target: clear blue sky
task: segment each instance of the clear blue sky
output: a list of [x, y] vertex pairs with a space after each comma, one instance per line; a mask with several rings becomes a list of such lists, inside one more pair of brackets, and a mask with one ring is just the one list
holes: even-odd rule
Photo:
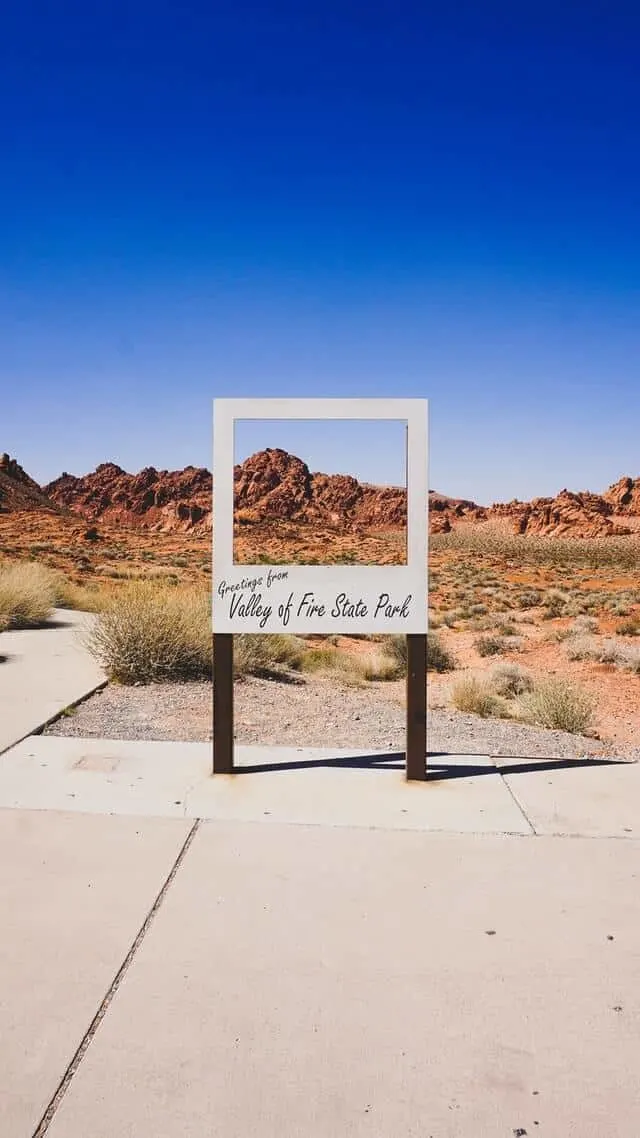
[[[428, 396], [431, 400], [431, 485], [481, 502], [555, 492], [562, 487], [602, 489], [623, 473], [640, 474], [640, 129], [639, 8], [629, 2], [370, 2], [189, 3], [26, 0], [3, 8], [0, 40], [0, 450], [9, 450], [40, 481], [67, 470], [80, 474], [109, 458], [129, 469], [211, 464], [210, 400], [216, 395]], [[353, 446], [348, 466], [360, 476], [393, 482], [393, 464], [381, 447], [371, 472], [371, 448]]]

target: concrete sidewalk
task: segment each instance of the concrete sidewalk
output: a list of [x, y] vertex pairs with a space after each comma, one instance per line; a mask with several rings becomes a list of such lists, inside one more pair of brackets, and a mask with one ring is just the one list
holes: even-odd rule
[[342, 749], [237, 746], [238, 774], [211, 778], [212, 744], [102, 740], [33, 735], [7, 752], [0, 762], [0, 807], [235, 821], [487, 834], [556, 835], [627, 838], [640, 837], [640, 764], [598, 760], [497, 760], [475, 755], [430, 755], [427, 782], [405, 782], [402, 755], [383, 751], [371, 753]]
[[610, 839], [438, 834], [413, 831], [258, 823], [181, 821], [0, 810], [0, 905], [13, 915], [0, 940], [0, 1065], [4, 1118], [0, 1132], [15, 1138], [129, 1138], [219, 1134], [229, 1138], [325, 1138], [329, 1134], [359, 1138], [493, 1138], [540, 1134], [550, 1138], [627, 1138], [640, 1132], [637, 1061], [640, 1032], [638, 889], [640, 841]]
[[105, 679], [103, 672], [79, 643], [79, 634], [93, 620], [92, 615], [57, 609], [51, 623], [43, 629], [2, 632], [0, 639], [0, 753], [40, 728], [62, 710], [97, 688]]

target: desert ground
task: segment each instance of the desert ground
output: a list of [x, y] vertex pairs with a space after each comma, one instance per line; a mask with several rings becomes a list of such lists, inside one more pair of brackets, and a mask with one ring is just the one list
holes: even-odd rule
[[[552, 502], [545, 500], [485, 508], [432, 494], [429, 578], [430, 667], [427, 696], [433, 717], [451, 716], [462, 732], [469, 719], [487, 749], [505, 748], [504, 731], [511, 730], [514, 753], [527, 745], [521, 731], [550, 727], [539, 718], [524, 728], [520, 711], [530, 686], [555, 678], [580, 692], [590, 714], [569, 728], [581, 746], [633, 754], [640, 737], [640, 518], [637, 481], [623, 479], [603, 496], [563, 492]], [[205, 601], [210, 589], [212, 531], [206, 505], [211, 476], [192, 467], [173, 475], [151, 470], [132, 477], [110, 463], [81, 480], [68, 475], [41, 489], [4, 455], [4, 508], [0, 510], [0, 567], [29, 565], [57, 575], [57, 605], [98, 612], [141, 586], [169, 599], [194, 594]], [[274, 657], [255, 641], [242, 647], [244, 662], [238, 669], [237, 738], [249, 741], [322, 741], [338, 746], [357, 736], [372, 746], [378, 733], [396, 746], [403, 733], [404, 686], [401, 656], [390, 654], [380, 637], [308, 638]], [[401, 491], [360, 486], [348, 477], [312, 475], [301, 461], [276, 450], [259, 454], [237, 473], [236, 559], [245, 563], [397, 563], [404, 558], [405, 532]], [[164, 690], [172, 718], [164, 724], [152, 691], [112, 684], [110, 711], [111, 730], [126, 734], [169, 732], [168, 737], [208, 738], [210, 730], [210, 678], [202, 674], [200, 684], [180, 683]], [[105, 730], [101, 715], [87, 706], [59, 721], [56, 731]], [[94, 698], [94, 707], [106, 708], [105, 696]], [[204, 615], [198, 635], [207, 637]], [[344, 502], [342, 521], [335, 512]]]

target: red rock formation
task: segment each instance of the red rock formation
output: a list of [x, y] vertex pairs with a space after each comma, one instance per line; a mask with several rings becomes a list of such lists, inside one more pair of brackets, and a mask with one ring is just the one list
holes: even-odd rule
[[[234, 491], [236, 518], [242, 524], [279, 521], [312, 522], [349, 528], [394, 529], [406, 524], [406, 490], [399, 488], [367, 485], [348, 475], [312, 473], [302, 460], [279, 449], [267, 448], [234, 467]], [[112, 463], [105, 463], [82, 479], [66, 474], [44, 488], [45, 496], [90, 520], [150, 530], [208, 532], [211, 528], [211, 473], [203, 468], [188, 467], [183, 471], [169, 472], [147, 468], [133, 476]], [[495, 504], [487, 509], [465, 499], [454, 499], [430, 490], [430, 531], [447, 533], [458, 524], [505, 519], [517, 533], [593, 538], [631, 533], [624, 518], [640, 514], [640, 479], [623, 478], [603, 495], [563, 490], [555, 497]]]
[[94, 473], [79, 478], [65, 473], [45, 488], [45, 492], [58, 503], [94, 522], [99, 521], [115, 525], [159, 531], [210, 529], [212, 480], [207, 470], [190, 466], [177, 472], [158, 471], [150, 467], [133, 476], [112, 463], [106, 463], [98, 466]]
[[640, 478], [622, 477], [619, 481], [611, 486], [604, 494], [604, 499], [611, 504], [615, 513], [625, 515], [640, 516]]
[[537, 498], [528, 503], [515, 500], [505, 504], [494, 504], [489, 511], [489, 518], [506, 518], [511, 520], [515, 533], [588, 538], [625, 535], [631, 532], [629, 528], [616, 522], [611, 516], [614, 512], [612, 504], [602, 496], [588, 492], [575, 493], [563, 489], [555, 498]]
[[60, 513], [60, 508], [21, 467], [15, 459], [11, 459], [7, 453], [0, 454], [0, 513], [5, 513], [26, 510], [43, 510], [54, 513]]

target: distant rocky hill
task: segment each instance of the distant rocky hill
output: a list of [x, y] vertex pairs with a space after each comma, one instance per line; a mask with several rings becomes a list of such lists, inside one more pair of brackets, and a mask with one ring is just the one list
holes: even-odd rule
[[[494, 504], [488, 512], [490, 517], [508, 519], [516, 533], [591, 538], [626, 535], [634, 531], [627, 522], [615, 496], [615, 487], [611, 487], [604, 496], [585, 491], [577, 493], [564, 489], [554, 498], [537, 498], [529, 502], [514, 501], [504, 504]], [[633, 497], [628, 498], [626, 515], [640, 514], [640, 494], [634, 504]], [[633, 480], [624, 478], [621, 482], [633, 484]]]
[[[212, 474], [206, 469], [190, 466], [178, 471], [159, 471], [151, 466], [133, 475], [113, 463], [100, 464], [94, 472], [81, 477], [65, 473], [41, 489], [7, 454], [0, 456], [0, 512], [35, 509], [82, 516], [86, 521], [149, 531], [206, 533], [211, 531]], [[367, 485], [348, 475], [312, 473], [302, 460], [280, 449], [268, 448], [251, 456], [233, 469], [236, 518], [240, 526], [262, 525], [282, 521], [319, 524], [354, 529], [396, 529], [405, 524], [407, 504], [404, 488]], [[623, 477], [603, 494], [563, 490], [553, 498], [537, 498], [529, 502], [514, 501], [483, 507], [468, 499], [455, 499], [430, 490], [430, 531], [446, 533], [459, 526], [498, 521], [516, 533], [593, 538], [640, 532], [640, 478]]]
[[95, 523], [101, 521], [112, 525], [160, 531], [185, 530], [206, 530], [211, 528], [212, 476], [206, 469], [189, 466], [180, 471], [159, 471], [152, 467], [145, 468], [137, 474], [130, 474], [114, 463], [99, 464], [93, 473], [80, 477], [65, 473], [44, 487], [44, 491], [57, 503]]
[[9, 512], [38, 510], [61, 514], [61, 509], [22, 468], [15, 459], [11, 458], [6, 452], [0, 455], [0, 514]]

